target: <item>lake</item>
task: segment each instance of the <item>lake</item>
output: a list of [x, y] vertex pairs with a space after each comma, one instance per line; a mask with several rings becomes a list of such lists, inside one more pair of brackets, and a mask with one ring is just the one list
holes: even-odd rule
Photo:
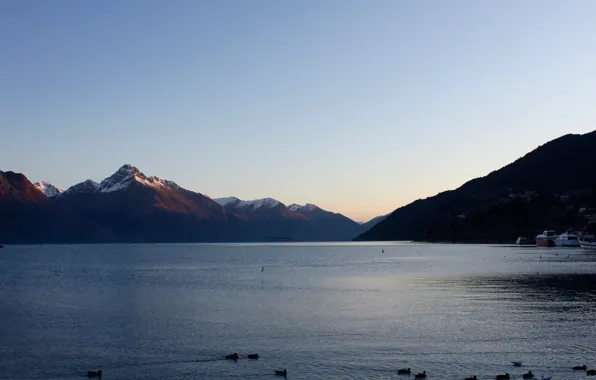
[[[508, 371], [516, 379], [529, 370], [558, 379], [584, 379], [585, 372], [573, 373], [571, 366], [584, 364], [596, 368], [596, 253], [578, 249], [534, 248], [476, 245], [384, 243], [330, 244], [165, 244], [9, 246], [0, 250], [0, 379], [83, 379], [88, 370], [103, 369], [105, 379], [273, 379], [274, 370], [288, 368], [288, 379], [397, 379], [396, 369], [411, 367], [413, 372], [426, 370], [429, 379], [461, 379], [473, 375], [487, 379]], [[241, 358], [237, 361], [223, 360], [224, 355], [237, 351]], [[260, 360], [246, 360], [247, 353], [259, 352]], [[514, 368], [510, 361], [523, 360], [524, 367]]]

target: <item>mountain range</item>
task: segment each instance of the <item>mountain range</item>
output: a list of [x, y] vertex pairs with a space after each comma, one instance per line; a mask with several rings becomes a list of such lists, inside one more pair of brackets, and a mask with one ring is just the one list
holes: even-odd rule
[[232, 197], [213, 199], [205, 195], [182, 188], [172, 181], [147, 176], [131, 165], [125, 165], [99, 183], [88, 179], [63, 191], [47, 182], [31, 183], [23, 174], [0, 170], [0, 243], [133, 242], [239, 242], [288, 241], [403, 240], [469, 242], [513, 242], [519, 236], [534, 236], [545, 229], [582, 228], [586, 221], [581, 211], [596, 207], [596, 178], [593, 165], [596, 161], [596, 131], [582, 135], [565, 135], [541, 146], [512, 163], [483, 177], [470, 180], [455, 190], [446, 191], [425, 199], [420, 199], [361, 225], [340, 214], [327, 211], [312, 204], [288, 206], [272, 198], [247, 201]]
[[355, 239], [363, 241], [404, 240], [470, 242], [494, 242], [513, 243], [518, 236], [533, 237], [545, 229], [565, 230], [569, 228], [582, 229], [586, 223], [585, 215], [581, 211], [596, 206], [596, 131], [582, 135], [565, 135], [541, 146], [512, 163], [483, 177], [471, 180], [454, 190], [446, 191], [425, 199], [421, 199], [397, 209], [381, 221]]
[[0, 241], [7, 243], [121, 242], [245, 242], [268, 241], [341, 241], [350, 240], [364, 231], [363, 226], [340, 214], [324, 210], [312, 204], [287, 206], [271, 197], [247, 202], [234, 197], [216, 199], [182, 188], [174, 182], [153, 176], [148, 177], [134, 166], [124, 164], [116, 172], [99, 183], [87, 179], [63, 191], [47, 182], [31, 183], [23, 174], [0, 171]]

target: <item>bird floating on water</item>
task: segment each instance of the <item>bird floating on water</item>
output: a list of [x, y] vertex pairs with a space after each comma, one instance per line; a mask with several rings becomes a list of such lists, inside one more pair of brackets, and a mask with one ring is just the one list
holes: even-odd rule
[[398, 375], [402, 375], [409, 374], [411, 373], [411, 369], [409, 368], [405, 369], [400, 369], [397, 371]]
[[[512, 361], [512, 364], [517, 367], [521, 367], [523, 365], [522, 361]], [[537, 273], [538, 275], [538, 272]]]
[[286, 377], [287, 375], [287, 370], [285, 369], [281, 370], [283, 371], [277, 370], [275, 371], [275, 375], [277, 376], [281, 376]]
[[525, 379], [530, 379], [534, 378], [534, 376], [532, 372], [533, 371], [529, 371], [528, 373], [522, 375], [522, 378]]
[[96, 371], [88, 371], [87, 376], [90, 377], [100, 377], [101, 379], [103, 372], [102, 374], [102, 370], [98, 370]]
[[576, 370], [583, 370], [583, 371], [587, 370], [587, 366], [585, 365], [581, 365], [583, 366], [575, 366], [571, 369]]

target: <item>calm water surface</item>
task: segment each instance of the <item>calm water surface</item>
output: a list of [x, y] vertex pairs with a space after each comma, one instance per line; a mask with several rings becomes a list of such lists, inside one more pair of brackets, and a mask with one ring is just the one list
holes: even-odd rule
[[[89, 369], [104, 369], [104, 379], [271, 379], [274, 370], [288, 368], [288, 379], [397, 379], [396, 368], [411, 367], [413, 371], [427, 370], [430, 379], [462, 379], [473, 374], [488, 379], [507, 371], [517, 378], [526, 370], [560, 379], [585, 379], [585, 372], [573, 373], [570, 366], [584, 364], [596, 369], [596, 254], [578, 249], [548, 249], [474, 245], [348, 244], [194, 245], [159, 244], [148, 245], [10, 246], [0, 252], [0, 379], [82, 379]], [[222, 360], [223, 356], [236, 351], [242, 356], [257, 351], [262, 357], [257, 361], [242, 358], [236, 362]], [[523, 368], [512, 368], [510, 360], [524, 360]]]

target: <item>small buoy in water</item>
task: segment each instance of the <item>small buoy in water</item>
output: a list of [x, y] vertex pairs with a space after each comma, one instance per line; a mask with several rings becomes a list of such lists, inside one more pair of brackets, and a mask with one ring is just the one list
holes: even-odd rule
[[263, 272], [264, 270], [264, 266], [263, 266], [261, 271]]
[[102, 377], [102, 371], [100, 370], [96, 371], [88, 371], [87, 376], [90, 377]]
[[382, 249], [382, 253], [384, 253], [384, 249]]

